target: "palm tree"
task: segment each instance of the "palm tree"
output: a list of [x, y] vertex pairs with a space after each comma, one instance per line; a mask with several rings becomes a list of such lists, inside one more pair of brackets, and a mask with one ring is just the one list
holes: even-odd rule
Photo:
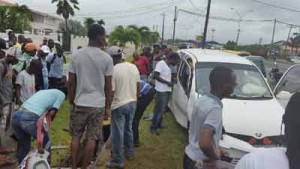
[[94, 25], [96, 21], [92, 18], [86, 18], [84, 22], [86, 29], [88, 29], [93, 23]]
[[105, 21], [102, 19], [100, 20], [98, 20], [97, 23], [98, 24], [101, 26], [105, 25]]
[[79, 2], [76, 0], [52, 0], [52, 3], [58, 3], [56, 4], [57, 8], [56, 12], [58, 15], [62, 15], [65, 20], [66, 32], [66, 34], [68, 45], [64, 47], [68, 48], [66, 49], [70, 49], [70, 36], [68, 24], [68, 20], [70, 16], [74, 16], [75, 13], [74, 10], [75, 9], [79, 10], [79, 6], [78, 8]]

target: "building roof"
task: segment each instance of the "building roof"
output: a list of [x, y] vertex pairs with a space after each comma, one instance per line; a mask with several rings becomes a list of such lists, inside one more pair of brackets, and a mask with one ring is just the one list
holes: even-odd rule
[[9, 2], [4, 0], [0, 0], [0, 6], [17, 6], [17, 4]]
[[188, 55], [193, 55], [197, 61], [198, 62], [213, 62], [230, 63], [234, 63], [241, 64], [252, 65], [252, 63], [248, 60], [245, 58], [238, 56], [238, 55], [225, 52], [218, 50], [200, 49], [182, 49], [184, 50], [180, 50], [179, 53], [182, 52], [190, 54]]
[[[64, 20], [59, 17], [50, 15], [46, 13], [38, 11], [33, 9], [28, 9], [33, 13], [35, 13], [43, 16], [48, 17], [59, 20], [63, 21], [61, 20]], [[0, 0], [0, 6], [18, 6], [18, 4], [16, 3], [12, 3], [6, 0]]]

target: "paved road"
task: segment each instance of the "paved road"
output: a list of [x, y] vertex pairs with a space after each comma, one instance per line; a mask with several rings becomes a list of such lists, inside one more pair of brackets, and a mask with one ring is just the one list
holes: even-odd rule
[[[277, 62], [278, 68], [279, 66], [280, 71], [284, 73], [287, 69], [293, 65], [293, 63], [283, 60], [278, 60]], [[269, 73], [272, 68], [273, 66], [274, 68], [274, 61], [272, 60], [264, 60], [264, 61], [266, 68], [267, 73]]]

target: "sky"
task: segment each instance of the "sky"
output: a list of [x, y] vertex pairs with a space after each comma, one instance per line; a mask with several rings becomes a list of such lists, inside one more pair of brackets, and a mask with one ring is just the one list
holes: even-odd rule
[[[75, 16], [71, 19], [82, 21], [88, 17], [92, 17], [97, 20], [102, 19], [106, 22], [105, 27], [107, 32], [111, 32], [117, 25], [130, 25], [134, 24], [140, 26], [148, 26], [153, 30], [162, 31], [162, 22], [163, 18], [162, 14], [165, 13], [165, 39], [172, 38], [174, 14], [174, 9], [175, 5], [180, 9], [178, 13], [178, 19], [176, 25], [176, 38], [187, 39], [195, 39], [197, 35], [203, 34], [205, 18], [185, 13], [180, 10], [190, 11], [195, 13], [206, 14], [207, 0], [119, 0], [79, 0], [80, 11], [76, 11]], [[295, 12], [276, 8], [256, 2], [260, 1], [278, 6], [295, 10], [300, 9], [300, 0], [212, 0], [211, 9], [211, 16], [239, 19], [238, 13], [246, 20], [274, 20], [275, 18], [280, 21], [297, 25], [300, 25], [300, 21], [297, 16], [299, 16], [300, 12]], [[265, 44], [271, 42], [274, 21], [268, 21], [266, 22], [241, 22], [240, 28], [241, 30], [240, 35], [239, 44], [246, 44], [261, 43]], [[237, 36], [238, 22], [232, 22], [220, 20], [216, 20], [211, 18], [209, 22], [207, 39], [225, 43], [229, 40], [235, 41]], [[30, 8], [53, 15], [55, 15], [56, 6], [51, 4], [51, 0], [10, 0], [20, 4], [25, 4]], [[288, 36], [290, 27], [284, 24], [276, 24], [275, 41], [286, 40]], [[291, 33], [300, 32], [300, 27], [293, 27]], [[213, 34], [213, 29], [215, 30]]]

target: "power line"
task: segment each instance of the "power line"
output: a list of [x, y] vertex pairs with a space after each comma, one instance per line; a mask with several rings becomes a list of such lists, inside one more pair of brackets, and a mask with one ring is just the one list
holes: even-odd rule
[[192, 0], [189, 0], [190, 4], [196, 9], [201, 11], [201, 13], [204, 13], [204, 9], [202, 9], [196, 6]]
[[[244, 19], [238, 19], [230, 18], [215, 16], [210, 16], [210, 19], [222, 21], [238, 22], [272, 22], [275, 20], [260, 20]], [[197, 16], [201, 17], [205, 17], [207, 15], [202, 14], [189, 11], [181, 9], [178, 10], [180, 11], [191, 14]]]
[[300, 10], [292, 9], [293, 8], [279, 6], [269, 3], [264, 2], [259, 0], [251, 0], [251, 1], [262, 4], [268, 6], [283, 10], [294, 12], [300, 13]]

